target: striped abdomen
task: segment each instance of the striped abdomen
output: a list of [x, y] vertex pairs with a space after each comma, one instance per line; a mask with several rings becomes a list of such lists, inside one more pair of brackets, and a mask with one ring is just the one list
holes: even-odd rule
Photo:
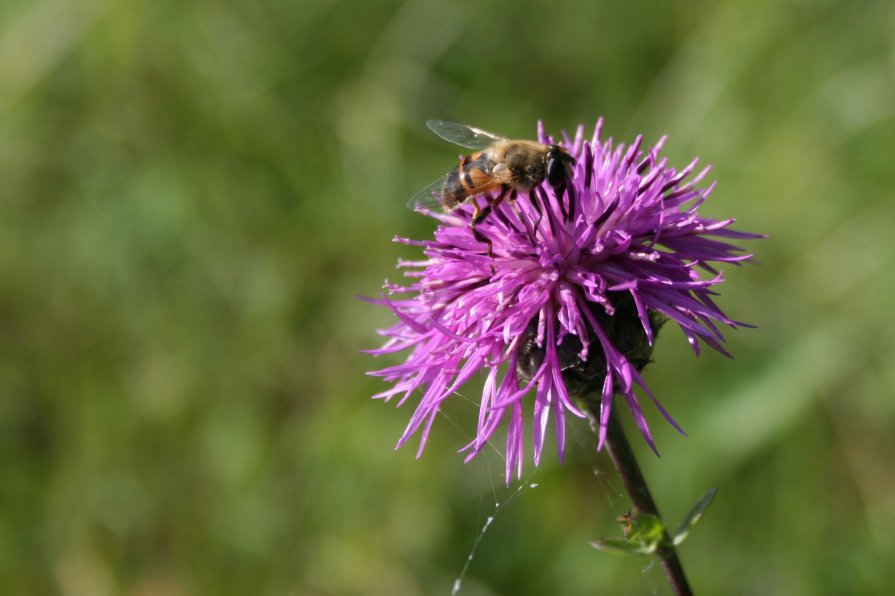
[[500, 184], [491, 174], [493, 164], [486, 152], [474, 153], [471, 157], [464, 157], [460, 164], [451, 170], [446, 177], [442, 190], [442, 198], [444, 209], [451, 211], [468, 198], [477, 194], [491, 190]]

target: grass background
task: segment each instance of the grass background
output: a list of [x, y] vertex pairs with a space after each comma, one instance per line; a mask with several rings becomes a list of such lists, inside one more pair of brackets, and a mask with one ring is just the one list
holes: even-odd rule
[[455, 452], [475, 429], [475, 387], [469, 386], [437, 424], [424, 457], [391, 449], [411, 413], [368, 399], [384, 385], [363, 373], [381, 363], [357, 352], [378, 343], [374, 330], [391, 322], [387, 313], [352, 297], [376, 294], [398, 258], [416, 254], [389, 241], [396, 234], [426, 238], [433, 223], [403, 208], [409, 195], [452, 165], [456, 151], [431, 135], [422, 123], [432, 117], [471, 123], [512, 136], [531, 136], [538, 118], [553, 132], [606, 117], [606, 132], [619, 140], [670, 135], [666, 153], [678, 167], [697, 155], [715, 166], [719, 187], [702, 212], [771, 236], [751, 245], [762, 264], [730, 271], [719, 303], [734, 317], [760, 326], [728, 335], [734, 362], [710, 352], [695, 360], [679, 331], [667, 328], [645, 377], [690, 436], [684, 440], [649, 410], [662, 459], [635, 443], [663, 513], [676, 521], [709, 486], [719, 487], [716, 503], [680, 552], [691, 581], [701, 594], [887, 594], [895, 590], [894, 371], [895, 207], [895, 10], [889, 1], [466, 2], [337, 0], [249, 2], [101, 0], [6, 0], [0, 7], [0, 587], [4, 594], [448, 594], [478, 536], [482, 536], [463, 581], [463, 594], [666, 593], [664, 578], [644, 560], [596, 553], [586, 541], [619, 532], [612, 518], [629, 508], [603, 455], [595, 455], [587, 427], [576, 426], [565, 466], [551, 453], [521, 489], [503, 487], [501, 458], [493, 452], [466, 466]]

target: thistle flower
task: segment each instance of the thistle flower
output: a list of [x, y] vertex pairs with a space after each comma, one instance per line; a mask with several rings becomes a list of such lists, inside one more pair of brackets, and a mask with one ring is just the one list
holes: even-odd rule
[[[599, 395], [600, 429], [597, 448], [602, 449], [614, 393], [623, 397], [647, 443], [657, 451], [634, 387], [639, 386], [677, 431], [684, 432], [651, 393], [639, 372], [649, 359], [660, 322], [665, 319], [678, 325], [698, 356], [701, 342], [726, 355], [718, 324], [737, 327], [713, 302], [711, 288], [724, 280], [713, 264], [723, 262], [738, 263], [750, 258], [728, 240], [761, 237], [729, 229], [734, 220], [703, 219], [696, 211], [715, 186], [697, 187], [711, 168], [695, 173], [697, 159], [678, 172], [658, 156], [665, 139], [643, 151], [641, 136], [629, 147], [601, 140], [602, 118], [588, 142], [580, 125], [573, 140], [564, 133], [562, 145], [577, 159], [565, 189], [557, 191], [545, 183], [514, 202], [504, 201], [473, 232], [469, 226], [474, 211], [470, 201], [448, 214], [419, 210], [439, 221], [433, 240], [419, 241], [396, 237], [396, 242], [422, 247], [426, 260], [398, 262], [411, 282], [406, 287], [385, 282], [386, 295], [371, 301], [391, 308], [399, 322], [379, 333], [388, 339], [382, 348], [368, 351], [376, 356], [411, 350], [405, 362], [370, 373], [392, 383], [391, 388], [373, 397], [405, 403], [418, 388], [423, 391], [398, 447], [420, 431], [419, 457], [442, 404], [478, 373], [485, 372], [476, 436], [465, 448], [469, 462], [487, 443], [506, 419], [506, 479], [522, 475], [526, 416], [531, 416], [535, 466], [540, 461], [551, 417], [560, 460], [564, 452], [566, 415], [585, 416], [574, 400], [592, 391]], [[538, 125], [538, 141], [556, 143]], [[483, 206], [493, 196], [472, 198]]]

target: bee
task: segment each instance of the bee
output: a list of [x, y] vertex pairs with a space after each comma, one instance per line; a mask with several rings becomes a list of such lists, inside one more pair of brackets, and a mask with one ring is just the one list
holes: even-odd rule
[[511, 202], [519, 192], [529, 192], [545, 180], [553, 187], [559, 190], [564, 187], [576, 159], [560, 145], [546, 145], [532, 140], [512, 140], [472, 126], [438, 120], [428, 120], [427, 127], [440, 137], [459, 146], [475, 150], [471, 155], [462, 157], [459, 164], [449, 172], [415, 194], [407, 205], [412, 208], [441, 206], [445, 211], [450, 212], [472, 197], [499, 189], [498, 195], [483, 209], [473, 200], [474, 211], [470, 226], [478, 239], [489, 244], [474, 228], [511, 192]]

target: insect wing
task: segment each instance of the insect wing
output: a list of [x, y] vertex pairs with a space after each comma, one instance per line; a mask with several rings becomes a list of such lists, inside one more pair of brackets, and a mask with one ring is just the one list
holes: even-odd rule
[[475, 150], [481, 150], [499, 141], [506, 140], [503, 137], [478, 128], [462, 124], [437, 120], [429, 120], [425, 123], [433, 132], [443, 139], [460, 146]]
[[442, 209], [445, 205], [443, 190], [448, 174], [441, 176], [423, 188], [411, 197], [407, 205], [411, 209], [421, 208], [432, 209]]

